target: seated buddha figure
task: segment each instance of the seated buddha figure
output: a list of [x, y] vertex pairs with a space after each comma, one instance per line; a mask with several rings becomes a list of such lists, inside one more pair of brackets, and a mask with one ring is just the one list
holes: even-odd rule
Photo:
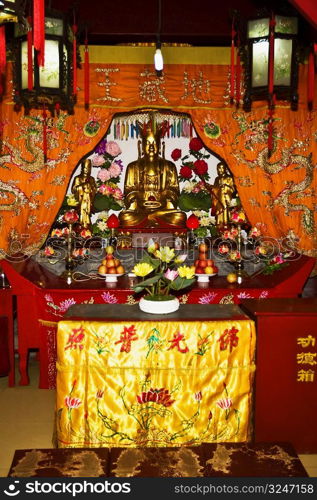
[[179, 195], [179, 187], [176, 167], [174, 163], [165, 159], [164, 154], [159, 157], [159, 150], [163, 127], [158, 127], [155, 134], [149, 125], [142, 126], [138, 123], [139, 130], [142, 137], [142, 152], [141, 149], [141, 140], [138, 144], [138, 159], [132, 162], [127, 166], [124, 184], [124, 199], [126, 209], [121, 212], [119, 216], [120, 222], [122, 227], [142, 227], [167, 226], [184, 227], [186, 219], [185, 213], [177, 209], [177, 202]]

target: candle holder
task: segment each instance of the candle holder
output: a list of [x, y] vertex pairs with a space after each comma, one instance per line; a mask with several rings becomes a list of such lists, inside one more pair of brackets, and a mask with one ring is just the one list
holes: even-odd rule
[[72, 236], [73, 224], [71, 223], [68, 224], [67, 245], [67, 251], [65, 259], [65, 270], [62, 274], [61, 277], [65, 279], [68, 285], [69, 284], [70, 284], [72, 280], [72, 272], [76, 266], [77, 264], [72, 255], [73, 251], [73, 238]]
[[244, 264], [243, 264], [241, 251], [242, 245], [241, 225], [242, 224], [238, 224], [237, 227], [238, 231], [237, 240], [237, 249], [239, 257], [239, 260], [235, 263], [235, 267], [237, 271], [237, 283], [241, 285], [243, 278], [243, 272]]

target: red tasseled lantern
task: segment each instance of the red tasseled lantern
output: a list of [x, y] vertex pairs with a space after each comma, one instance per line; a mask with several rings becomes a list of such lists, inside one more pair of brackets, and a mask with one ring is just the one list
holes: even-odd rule
[[107, 223], [108, 228], [113, 229], [118, 227], [119, 225], [119, 221], [118, 217], [114, 214], [113, 214], [108, 218]]
[[186, 222], [186, 225], [188, 229], [197, 229], [199, 226], [199, 221], [198, 217], [193, 214], [189, 216]]

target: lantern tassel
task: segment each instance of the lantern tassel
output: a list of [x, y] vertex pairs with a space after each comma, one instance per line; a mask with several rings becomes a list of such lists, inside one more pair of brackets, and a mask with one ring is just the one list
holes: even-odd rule
[[308, 83], [307, 94], [308, 106], [311, 111], [313, 107], [314, 96], [315, 78], [315, 58], [314, 49], [312, 46], [311, 49], [309, 53], [308, 66]]
[[74, 23], [72, 27], [73, 35], [73, 94], [77, 96], [77, 37], [76, 39], [77, 33], [77, 26], [75, 23], [75, 15], [74, 17]]
[[5, 30], [5, 26], [3, 25], [1, 26], [0, 27], [0, 95], [3, 95], [4, 90], [2, 82], [3, 80], [3, 74], [5, 73], [6, 63], [6, 47]]
[[89, 87], [90, 83], [89, 78], [89, 69], [90, 71], [89, 64], [89, 50], [88, 46], [87, 31], [86, 33], [85, 43], [84, 64], [84, 104], [86, 109], [88, 109], [89, 105]]
[[44, 0], [33, 0], [33, 34], [34, 40], [33, 38], [34, 47], [38, 52], [38, 66], [44, 66], [45, 60], [44, 54], [45, 50], [45, 17]]
[[231, 103], [232, 103], [234, 99], [235, 75], [235, 39], [236, 33], [234, 29], [234, 19], [232, 20], [231, 41], [231, 63], [230, 84], [230, 97]]
[[268, 130], [268, 157], [270, 157], [273, 151], [273, 145], [274, 147], [273, 140], [273, 122], [274, 118], [275, 98], [275, 94], [273, 94], [272, 99], [270, 102], [269, 107], [269, 111]]
[[28, 22], [27, 43], [28, 68], [28, 90], [33, 90], [33, 40], [32, 23], [32, 19], [30, 15], [28, 18]]
[[240, 50], [239, 52], [240, 44], [240, 40], [238, 36], [237, 50], [236, 67], [236, 106], [239, 107], [240, 102], [240, 98], [241, 94], [240, 92], [241, 74], [241, 69]]
[[274, 86], [274, 39], [275, 19], [274, 14], [272, 14], [270, 22], [269, 44], [269, 57], [268, 78], [268, 91], [271, 99], [273, 94]]
[[44, 164], [46, 164], [47, 160], [47, 122], [46, 117], [47, 119], [46, 107], [44, 103], [43, 108], [43, 115], [42, 113], [43, 119], [43, 150], [44, 160]]

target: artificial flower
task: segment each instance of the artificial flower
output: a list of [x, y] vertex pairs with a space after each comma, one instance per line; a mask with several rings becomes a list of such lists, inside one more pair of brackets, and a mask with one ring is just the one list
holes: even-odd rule
[[68, 194], [66, 198], [67, 202], [68, 205], [71, 206], [76, 206], [78, 205], [78, 201], [73, 194]]
[[176, 256], [175, 261], [176, 264], [180, 264], [182, 263], [186, 260], [187, 256], [187, 254], [179, 254], [181, 255]]
[[233, 211], [231, 215], [231, 218], [232, 222], [238, 223], [242, 223], [246, 222], [246, 216], [244, 212], [240, 210], [241, 211]]
[[172, 281], [173, 281], [177, 278], [178, 274], [179, 274], [177, 270], [173, 270], [168, 268], [166, 272], [164, 273], [164, 277], [169, 280]]
[[181, 177], [185, 178], [186, 179], [190, 179], [193, 173], [192, 169], [188, 166], [182, 166], [180, 169], [180, 173]]
[[50, 246], [46, 246], [44, 250], [44, 255], [46, 256], [50, 256], [54, 254], [55, 253], [53, 248]]
[[93, 166], [95, 167], [99, 167], [105, 163], [105, 158], [101, 154], [95, 153], [90, 157]]
[[118, 156], [122, 152], [118, 144], [114, 141], [110, 141], [106, 143], [105, 148], [105, 152], [114, 157]]
[[179, 267], [178, 268], [178, 272], [180, 277], [182, 278], [191, 279], [194, 277], [195, 273], [192, 268], [193, 267], [185, 266], [181, 266]]
[[181, 158], [182, 154], [180, 149], [177, 148], [172, 151], [171, 156], [174, 161], [176, 161]]
[[189, 145], [189, 149], [196, 152], [203, 148], [203, 144], [200, 138], [199, 137], [195, 137], [191, 139]]
[[80, 236], [83, 238], [90, 238], [92, 235], [90, 230], [85, 228], [80, 231]]
[[103, 183], [107, 181], [111, 178], [111, 175], [108, 169], [104, 168], [101, 168], [97, 174], [97, 178]]
[[65, 213], [63, 217], [64, 222], [70, 223], [74, 223], [78, 221], [79, 219], [79, 217], [76, 211], [74, 210], [70, 210], [66, 212]]
[[175, 256], [175, 252], [174, 248], [170, 248], [166, 246], [164, 247], [160, 247], [160, 249], [155, 252], [155, 257], [159, 258], [163, 262], [169, 263]]
[[119, 165], [115, 162], [113, 162], [109, 168], [109, 171], [111, 178], [115, 178], [119, 176], [121, 173], [121, 169]]
[[194, 170], [197, 175], [200, 176], [206, 175], [208, 171], [208, 165], [205, 160], [199, 159], [194, 162]]
[[149, 264], [145, 262], [146, 263], [140, 263], [136, 264], [132, 270], [132, 271], [135, 275], [140, 277], [144, 277], [151, 273], [152, 272], [154, 268]]

